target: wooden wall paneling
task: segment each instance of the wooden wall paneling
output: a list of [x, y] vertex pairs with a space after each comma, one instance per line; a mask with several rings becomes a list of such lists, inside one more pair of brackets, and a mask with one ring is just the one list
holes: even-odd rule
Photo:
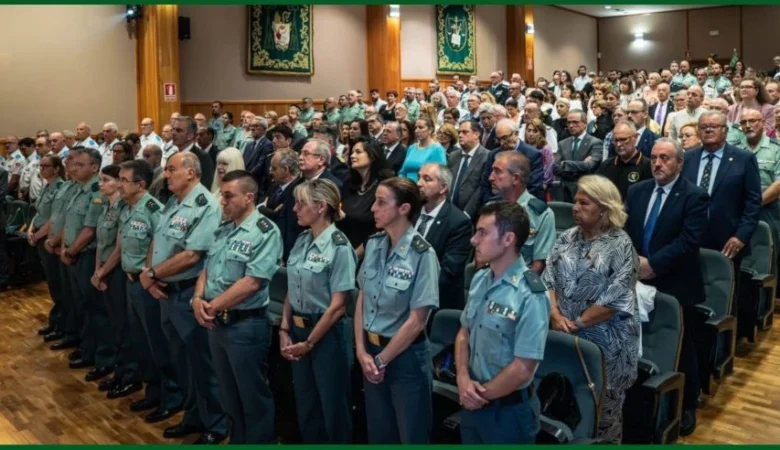
[[[407, 88], [407, 87], [420, 88], [427, 93], [429, 89], [429, 85], [433, 77], [429, 78], [405, 78], [400, 80], [401, 88], [399, 91], [399, 95], [403, 96], [403, 90]], [[454, 78], [450, 75], [445, 76], [440, 76], [435, 78], [439, 80], [440, 87], [445, 88], [455, 84]], [[488, 87], [490, 84], [490, 80], [478, 80], [479, 84], [484, 87]], [[461, 76], [460, 80], [467, 84], [470, 77], [468, 76]], [[505, 75], [507, 79], [511, 76], [511, 73]]]
[[[241, 111], [247, 110], [251, 111], [257, 115], [261, 115], [270, 110], [274, 110], [279, 116], [287, 114], [289, 106], [295, 104], [300, 104], [300, 99], [282, 99], [280, 100], [265, 100], [255, 101], [251, 100], [231, 101], [223, 101], [224, 111], [230, 111], [237, 119], [240, 115]], [[191, 116], [200, 113], [204, 114], [207, 118], [211, 118], [211, 101], [206, 101], [202, 102], [183, 102], [181, 105], [181, 114]], [[314, 99], [313, 105], [316, 110], [322, 110], [325, 99]]]
[[7, 151], [5, 138], [0, 138], [0, 155], [3, 155], [3, 157], [7, 157]]
[[527, 79], [525, 39], [526, 39], [525, 26], [525, 8], [529, 8], [532, 6], [514, 5], [506, 5], [506, 38], [507, 66], [505, 78], [510, 80], [513, 73], [519, 73], [525, 79]]
[[523, 7], [524, 21], [521, 28], [524, 37], [525, 45], [525, 63], [524, 65], [526, 70], [522, 77], [526, 80], [533, 82], [535, 81], [534, 68], [534, 35], [525, 32], [525, 28], [526, 24], [534, 24], [534, 17], [533, 6], [527, 5]]
[[[138, 26], [136, 50], [137, 64], [138, 124], [144, 117], [151, 117], [155, 122], [158, 133], [162, 123], [166, 123], [173, 112], [180, 112], [181, 106], [181, 91], [178, 28], [178, 5], [147, 5]], [[164, 83], [174, 83], [177, 91], [176, 101], [165, 101]]]
[[[368, 85], [369, 89], [377, 88], [383, 98], [388, 90], [401, 90], [400, 65], [400, 18], [389, 18], [389, 5], [366, 5], [367, 54], [368, 74]], [[363, 96], [368, 99], [368, 92]]]

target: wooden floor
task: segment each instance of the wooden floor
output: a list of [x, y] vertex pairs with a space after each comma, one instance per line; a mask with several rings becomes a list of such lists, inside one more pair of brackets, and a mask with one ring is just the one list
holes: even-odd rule
[[[45, 323], [50, 303], [44, 283], [27, 288], [0, 293], [0, 444], [40, 444], [178, 443], [162, 438], [162, 429], [179, 421], [181, 414], [156, 425], [145, 424], [141, 415], [129, 412], [129, 403], [142, 397], [142, 392], [120, 400], [107, 400], [104, 393], [98, 392], [95, 384], [83, 381], [87, 370], [72, 370], [67, 368], [67, 352], [55, 352], [48, 349], [35, 331]], [[717, 392], [699, 412], [699, 425], [693, 436], [680, 440], [685, 443], [730, 444], [761, 444], [780, 443], [780, 359], [780, 330], [760, 334], [758, 344], [739, 344], [735, 373], [719, 386]]]

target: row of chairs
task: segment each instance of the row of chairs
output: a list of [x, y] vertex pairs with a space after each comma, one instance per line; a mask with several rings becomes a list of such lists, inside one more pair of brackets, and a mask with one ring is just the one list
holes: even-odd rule
[[10, 196], [6, 196], [3, 206], [6, 220], [5, 230], [6, 238], [6, 249], [8, 256], [8, 272], [9, 280], [12, 285], [22, 285], [37, 282], [44, 278], [37, 250], [29, 246], [26, 237], [26, 232], [35, 214], [35, 207], [24, 201], [16, 199]]

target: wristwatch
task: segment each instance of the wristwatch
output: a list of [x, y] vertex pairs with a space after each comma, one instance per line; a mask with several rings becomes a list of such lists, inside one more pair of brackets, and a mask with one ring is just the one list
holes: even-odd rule
[[578, 329], [583, 329], [587, 328], [583, 321], [582, 321], [581, 317], [578, 317], [575, 321], [575, 325], [576, 325]]
[[154, 279], [156, 278], [154, 269], [153, 268], [149, 268], [146, 273], [147, 273], [147, 275], [150, 279]]
[[308, 348], [308, 350], [312, 350], [314, 346], [314, 345], [308, 338], [305, 342], [305, 343]]
[[379, 355], [378, 355], [374, 357], [374, 362], [378, 370], [382, 370], [386, 367], [386, 363], [383, 360]]

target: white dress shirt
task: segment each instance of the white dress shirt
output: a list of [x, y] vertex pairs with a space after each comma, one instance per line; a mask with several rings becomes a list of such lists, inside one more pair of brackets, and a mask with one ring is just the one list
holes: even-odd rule
[[427, 226], [425, 232], [422, 236], [425, 238], [435, 222], [437, 217], [445, 202], [443, 199], [434, 209], [429, 212], [426, 211], [424, 206], [415, 224], [415, 229], [416, 231], [422, 222], [423, 215], [431, 217], [429, 221], [428, 219]]

